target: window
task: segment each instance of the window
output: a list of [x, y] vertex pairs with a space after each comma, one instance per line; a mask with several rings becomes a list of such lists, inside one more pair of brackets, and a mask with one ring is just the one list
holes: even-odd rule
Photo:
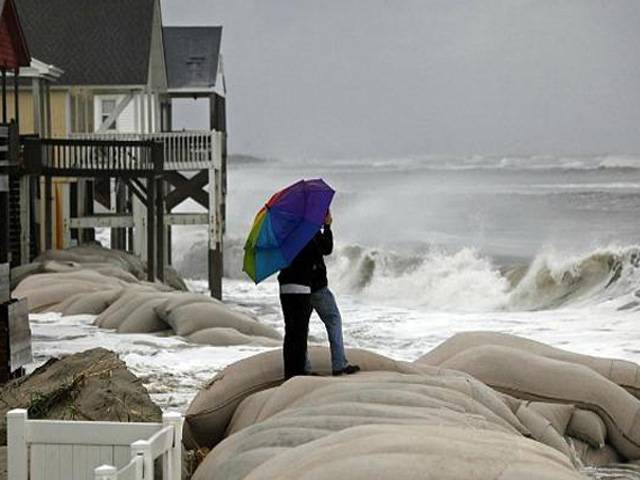
[[[101, 105], [101, 115], [102, 123], [104, 123], [111, 114], [115, 111], [116, 107], [116, 99], [103, 99]], [[109, 126], [108, 130], [117, 130], [117, 120], [113, 120], [115, 121]]]

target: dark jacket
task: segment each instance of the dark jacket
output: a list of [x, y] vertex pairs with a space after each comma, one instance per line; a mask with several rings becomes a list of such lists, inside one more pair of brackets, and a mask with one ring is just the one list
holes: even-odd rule
[[313, 261], [311, 285], [312, 293], [328, 286], [327, 273], [326, 266], [324, 260], [324, 256], [332, 254], [333, 249], [333, 235], [330, 226], [325, 226], [324, 231], [318, 232], [312, 241], [315, 247], [313, 250]]
[[320, 231], [316, 235], [303, 249], [295, 258], [289, 266], [281, 270], [278, 276], [278, 280], [281, 285], [289, 284], [293, 284], [309, 286], [313, 292], [327, 286], [326, 265], [325, 267], [323, 256], [331, 253], [333, 249], [333, 236], [330, 227], [324, 226], [324, 232]]
[[312, 240], [299, 252], [290, 265], [280, 271], [278, 278], [279, 285], [291, 284], [311, 286], [312, 274], [315, 256], [315, 246], [313, 240]]

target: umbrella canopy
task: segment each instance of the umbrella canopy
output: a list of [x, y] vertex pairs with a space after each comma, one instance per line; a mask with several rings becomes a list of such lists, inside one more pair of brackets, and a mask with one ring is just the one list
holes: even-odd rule
[[299, 181], [274, 194], [256, 216], [245, 246], [243, 270], [257, 283], [289, 265], [297, 255], [321, 228], [335, 191], [321, 179]]

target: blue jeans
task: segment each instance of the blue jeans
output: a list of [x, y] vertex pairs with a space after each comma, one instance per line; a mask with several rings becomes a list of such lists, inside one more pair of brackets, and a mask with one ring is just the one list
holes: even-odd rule
[[[342, 322], [341, 315], [333, 294], [327, 287], [325, 287], [311, 294], [311, 305], [325, 325], [330, 345], [332, 366], [332, 371], [338, 371], [344, 369], [348, 363], [345, 354], [342, 331]], [[307, 356], [306, 369], [310, 371], [310, 363]]]

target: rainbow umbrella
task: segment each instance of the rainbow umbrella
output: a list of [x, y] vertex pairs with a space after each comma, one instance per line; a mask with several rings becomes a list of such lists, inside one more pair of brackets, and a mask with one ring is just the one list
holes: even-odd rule
[[256, 216], [245, 245], [243, 269], [257, 284], [274, 273], [288, 266], [297, 255], [321, 228], [335, 191], [321, 179], [299, 181], [274, 194]]

